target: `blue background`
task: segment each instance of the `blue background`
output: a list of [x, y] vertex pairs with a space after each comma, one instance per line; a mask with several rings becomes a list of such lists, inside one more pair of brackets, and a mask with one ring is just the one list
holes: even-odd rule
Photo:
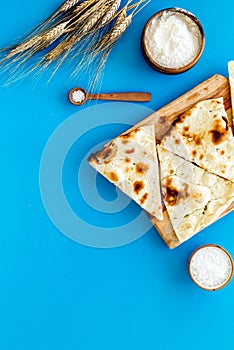
[[[53, 131], [68, 117], [78, 110], [69, 104], [66, 97], [68, 90], [75, 85], [66, 79], [66, 68], [56, 75], [55, 79], [47, 86], [45, 76], [35, 82], [30, 79], [0, 89], [1, 132], [0, 143], [1, 156], [0, 189], [1, 220], [0, 241], [0, 350], [95, 349], [208, 349], [234, 349], [234, 297], [234, 283], [229, 284], [225, 289], [215, 293], [203, 292], [191, 282], [187, 272], [187, 261], [193, 250], [202, 244], [215, 243], [224, 246], [234, 257], [233, 226], [233, 212], [175, 250], [169, 250], [153, 229], [134, 243], [116, 249], [96, 249], [80, 245], [68, 239], [55, 228], [46, 213], [41, 200], [38, 180], [41, 155], [46, 143]], [[134, 20], [128, 31], [114, 49], [109, 58], [101, 87], [102, 91], [133, 90], [147, 90], [152, 92], [152, 101], [146, 105], [156, 110], [217, 72], [227, 76], [227, 61], [234, 58], [234, 28], [233, 23], [234, 3], [230, 0], [223, 2], [214, 0], [200, 1], [156, 1], [152, 1]], [[145, 63], [140, 51], [140, 37], [144, 24], [153, 13], [163, 8], [173, 6], [182, 7], [194, 13], [203, 24], [206, 36], [206, 47], [201, 59], [195, 67], [182, 75], [168, 76], [155, 72]], [[5, 45], [44, 19], [60, 2], [55, 0], [47, 1], [12, 0], [1, 3], [0, 24], [0, 45]], [[78, 82], [80, 86], [85, 86], [85, 77]]]

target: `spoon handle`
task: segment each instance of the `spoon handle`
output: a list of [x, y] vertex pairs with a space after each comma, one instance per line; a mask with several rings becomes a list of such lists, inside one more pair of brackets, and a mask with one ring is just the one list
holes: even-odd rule
[[118, 93], [114, 93], [96, 94], [89, 94], [87, 95], [87, 99], [98, 100], [102, 100], [129, 101], [143, 102], [147, 102], [151, 100], [151, 93], [143, 92], [122, 92]]

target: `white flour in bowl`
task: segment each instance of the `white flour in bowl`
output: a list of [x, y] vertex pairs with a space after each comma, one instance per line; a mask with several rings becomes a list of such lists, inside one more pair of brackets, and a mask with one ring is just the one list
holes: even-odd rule
[[198, 54], [202, 44], [202, 37], [198, 26], [191, 18], [184, 14], [177, 12], [164, 11], [160, 16], [153, 18], [148, 27], [145, 34], [145, 43], [147, 51], [153, 61], [164, 67], [176, 69], [186, 66], [195, 59]]

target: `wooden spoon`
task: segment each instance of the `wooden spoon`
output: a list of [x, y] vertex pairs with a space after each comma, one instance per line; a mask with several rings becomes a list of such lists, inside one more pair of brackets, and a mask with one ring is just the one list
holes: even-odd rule
[[151, 93], [143, 92], [126, 92], [116, 93], [94, 94], [90, 94], [80, 87], [76, 87], [76, 88], [71, 89], [68, 96], [71, 103], [78, 106], [84, 104], [86, 101], [91, 100], [100, 100], [121, 101], [128, 101], [143, 102], [147, 102], [151, 100]]

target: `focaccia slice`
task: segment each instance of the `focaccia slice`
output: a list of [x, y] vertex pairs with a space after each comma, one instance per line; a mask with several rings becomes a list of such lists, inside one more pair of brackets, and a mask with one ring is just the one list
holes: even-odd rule
[[154, 126], [150, 125], [148, 126], [140, 127], [127, 134], [123, 134], [113, 140], [100, 151], [90, 156], [88, 160], [91, 165], [101, 174], [114, 184], [149, 213], [154, 216], [159, 220], [163, 219], [162, 203], [161, 198], [158, 161], [156, 149]]
[[210, 173], [199, 167], [170, 152], [159, 145], [157, 149], [159, 157], [161, 173], [161, 182], [163, 198], [172, 226], [180, 242], [185, 241], [203, 229], [216, 221], [223, 213], [234, 201], [234, 183], [218, 176]]
[[228, 118], [223, 103], [223, 98], [211, 99], [199, 103], [179, 117], [173, 124], [168, 132], [164, 137], [161, 142], [162, 147], [178, 155], [191, 162], [193, 162], [209, 172], [220, 176], [234, 182], [234, 140], [231, 128], [228, 125]]

